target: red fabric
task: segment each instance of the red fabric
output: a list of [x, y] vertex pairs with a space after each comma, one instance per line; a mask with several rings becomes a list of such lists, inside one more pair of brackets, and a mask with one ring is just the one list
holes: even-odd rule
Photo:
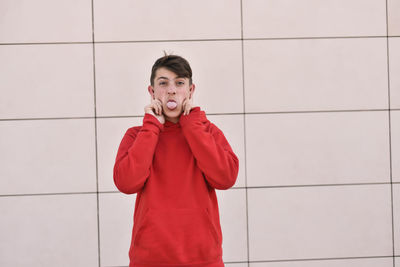
[[129, 252], [130, 267], [181, 266], [202, 267], [219, 267], [224, 266], [222, 259], [222, 233], [220, 224], [218, 204], [215, 189], [225, 190], [231, 188], [236, 182], [239, 166], [239, 161], [221, 130], [207, 119], [205, 112], [196, 107], [187, 115], [181, 115], [178, 123], [167, 121], [162, 125], [152, 114], [145, 114], [142, 126], [134, 126], [127, 130], [120, 144], [114, 167], [114, 183], [119, 190], [127, 195], [137, 193], [134, 216], [131, 244]]

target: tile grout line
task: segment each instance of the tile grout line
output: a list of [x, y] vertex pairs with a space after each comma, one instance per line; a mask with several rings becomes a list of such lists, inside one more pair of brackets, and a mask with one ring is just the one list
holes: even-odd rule
[[[332, 187], [355, 186], [366, 186], [387, 185], [391, 185], [391, 181], [387, 182], [381, 182], [359, 183], [337, 184], [309, 184], [285, 185], [263, 186], [256, 186], [234, 187], [230, 188], [233, 190], [240, 190], [245, 189], [245, 190], [268, 189], [277, 189], [298, 188], [302, 188], [325, 187]], [[109, 191], [77, 192], [67, 192], [45, 193], [38, 193], [6, 194], [0, 195], [0, 197], [10, 197], [31, 196], [46, 196], [69, 195], [92, 194], [98, 194], [96, 193], [102, 194], [119, 193], [121, 192], [117, 191]], [[400, 182], [394, 182], [392, 183], [400, 185]]]
[[336, 257], [316, 258], [303, 258], [291, 259], [271, 260], [255, 260], [250, 262], [255, 263], [265, 263], [282, 262], [286, 263], [291, 262], [315, 261], [325, 261], [342, 260], [344, 261], [349, 260], [353, 260], [374, 259], [378, 259], [393, 258], [393, 256], [391, 255], [376, 255], [372, 256], [358, 256], [340, 257]]
[[280, 40], [307, 40], [330, 39], [358, 39], [379, 38], [393, 38], [400, 37], [400, 35], [394, 35], [390, 36], [386, 35], [378, 36], [380, 35], [372, 35], [370, 36], [318, 36], [314, 37], [310, 36], [296, 37], [264, 37], [242, 38], [219, 38], [197, 39], [172, 39], [140, 40], [116, 40], [94, 41], [70, 41], [48, 42], [25, 42], [17, 43], [19, 42], [11, 43], [0, 43], [0, 45], [6, 46], [17, 45], [52, 45], [75, 44], [90, 44], [94, 43], [97, 44], [130, 43], [148, 43], [171, 42], [191, 42], [224, 41], [240, 41], [244, 40], [255, 41]]
[[94, 120], [95, 142], [95, 150], [96, 172], [96, 195], [97, 217], [97, 239], [98, 267], [102, 266], [101, 265], [100, 234], [100, 226], [99, 203], [99, 189], [98, 182], [99, 184], [98, 177], [98, 151], [97, 120], [97, 114], [96, 91], [96, 75], [95, 52], [95, 40], [94, 17], [94, 0], [91, 0], [91, 14], [92, 18], [91, 22], [92, 26], [92, 50], [93, 72], [93, 76], [94, 110]]
[[393, 267], [396, 265], [395, 260], [395, 251], [394, 220], [394, 205], [393, 184], [392, 163], [392, 159], [391, 128], [391, 113], [390, 90], [390, 53], [389, 39], [388, 6], [388, 0], [385, 1], [386, 15], [386, 47], [387, 65], [387, 69], [388, 103], [388, 125], [389, 155], [389, 167], [390, 181], [391, 205], [391, 209], [392, 243], [392, 257], [393, 255], [392, 261]]
[[250, 267], [250, 263], [249, 232], [249, 219], [248, 212], [249, 208], [248, 203], [248, 198], [247, 175], [247, 158], [246, 153], [247, 155], [246, 148], [246, 122], [245, 95], [245, 86], [244, 63], [244, 50], [243, 27], [243, 2], [244, 1], [240, 0], [240, 8], [241, 30], [241, 43], [242, 75], [242, 87], [243, 115], [243, 130], [244, 152], [245, 184], [245, 200], [246, 206], [245, 204], [246, 210], [246, 237], [247, 243], [246, 245], [247, 249], [246, 254], [247, 252], [247, 267]]
[[[296, 114], [319, 113], [329, 113], [352, 112], [370, 112], [389, 111], [389, 109], [355, 109], [353, 110], [315, 110], [293, 111], [271, 111], [247, 112], [215, 113], [207, 113], [207, 115], [217, 116], [232, 115], [245, 115], [280, 114]], [[13, 121], [34, 120], [50, 120], [73, 119], [94, 119], [94, 118], [98, 119], [127, 118], [142, 118], [144, 115], [121, 115], [99, 116], [96, 115], [96, 117], [92, 116], [70, 117], [49, 117], [27, 118], [7, 118], [1, 119], [0, 117], [0, 121]], [[400, 111], [400, 108], [391, 108], [390, 111]]]
[[[326, 258], [307, 258], [301, 259], [303, 258], [296, 259], [292, 259], [272, 260], [260, 260], [250, 261], [249, 263], [274, 263], [278, 262], [285, 263], [311, 261], [311, 262], [320, 261], [331, 261], [340, 260], [344, 261], [349, 260], [353, 260], [374, 259], [381, 259], [392, 258], [391, 254], [390, 256], [364, 256], [344, 257], [340, 257], [334, 258], [336, 257]], [[240, 261], [233, 261], [223, 262], [226, 264], [233, 264], [248, 263], [247, 261], [242, 261], [238, 260]], [[125, 265], [121, 266], [117, 265], [119, 266], [110, 265], [105, 267], [130, 267]]]
[[[338, 260], [340, 261], [353, 260], [374, 259], [381, 259], [392, 258], [392, 256], [391, 255], [385, 256], [381, 255], [383, 256], [364, 256], [342, 257], [320, 258], [307, 258], [301, 259], [303, 258], [293, 259], [271, 260], [258, 260], [248, 262], [250, 263], [274, 263], [278, 262], [284, 263], [301, 262], [305, 262], [312, 261], [310, 262], [321, 261], [334, 261]], [[249, 263], [246, 261], [242, 261], [238, 260], [240, 261], [233, 261], [223, 262], [226, 264], [232, 264]], [[110, 265], [105, 267], [130, 267], [128, 266], [122, 265], [124, 266], [118, 266]]]

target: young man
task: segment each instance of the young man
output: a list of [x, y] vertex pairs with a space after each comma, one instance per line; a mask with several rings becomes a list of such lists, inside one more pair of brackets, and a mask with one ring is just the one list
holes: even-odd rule
[[219, 267], [224, 266], [222, 259], [222, 236], [217, 199], [215, 189], [225, 190], [231, 188], [236, 182], [239, 166], [239, 161], [221, 130], [207, 119], [205, 112], [193, 104], [193, 94], [196, 86], [192, 82], [192, 71], [188, 63], [184, 58], [174, 55], [166, 55], [157, 60], [153, 66], [148, 90], [151, 96], [151, 103], [145, 107], [145, 113], [142, 126], [135, 126], [128, 129], [121, 141], [116, 158], [113, 176], [116, 187], [125, 194], [137, 193], [131, 244], [129, 252], [130, 267], [190, 266], [203, 267]]

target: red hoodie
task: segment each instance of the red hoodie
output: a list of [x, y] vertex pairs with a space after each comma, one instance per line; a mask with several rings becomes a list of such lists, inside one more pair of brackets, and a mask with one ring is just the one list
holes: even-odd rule
[[114, 183], [120, 191], [126, 194], [132, 194], [137, 193], [134, 216], [131, 244], [129, 252], [130, 267], [190, 266], [201, 267], [219, 267], [224, 266], [222, 259], [222, 233], [220, 224], [218, 204], [215, 189], [225, 190], [231, 188], [236, 182], [239, 166], [239, 161], [221, 130], [207, 119], [205, 112], [198, 107], [194, 107], [188, 115], [181, 115], [178, 123], [167, 121], [162, 125], [152, 114], [145, 114], [143, 120], [143, 126], [132, 127], [127, 130], [120, 144], [114, 167]]

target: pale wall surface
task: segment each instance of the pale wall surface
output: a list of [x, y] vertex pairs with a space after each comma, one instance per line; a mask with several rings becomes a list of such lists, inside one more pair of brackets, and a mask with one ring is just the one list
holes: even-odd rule
[[151, 66], [164, 50], [183, 56], [191, 63], [197, 88], [193, 99], [206, 112], [209, 119], [222, 129], [239, 158], [240, 168], [237, 182], [231, 190], [217, 191], [223, 231], [224, 262], [231, 267], [387, 267], [400, 266], [400, 0], [206, 0], [202, 1], [58, 0], [1, 0], [0, 5], [0, 215], [0, 266], [127, 266], [134, 206], [136, 196], [119, 193], [113, 183], [112, 170], [119, 143], [126, 129], [142, 123], [144, 106], [150, 101], [147, 89]]

